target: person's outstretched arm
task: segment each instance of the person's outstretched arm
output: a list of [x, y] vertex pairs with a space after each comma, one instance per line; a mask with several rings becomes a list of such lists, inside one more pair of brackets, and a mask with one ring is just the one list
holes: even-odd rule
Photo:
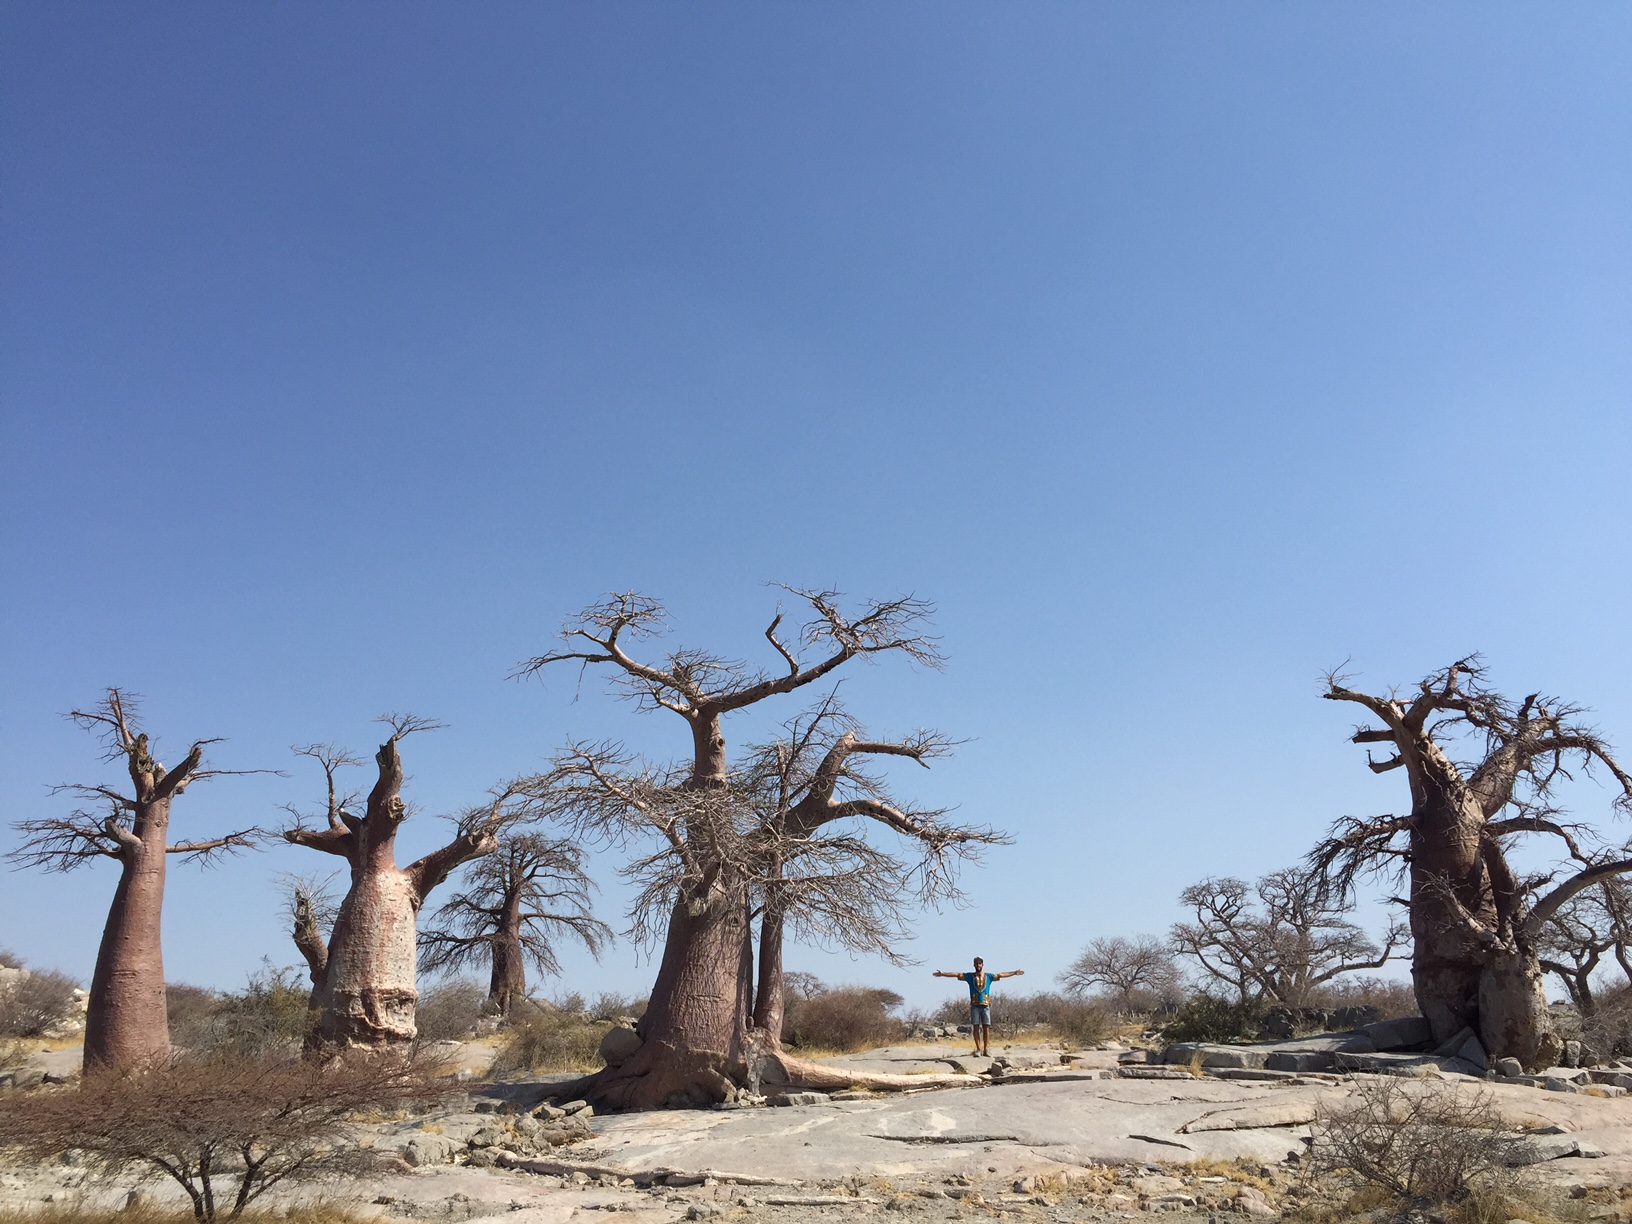
[[1019, 970], [1009, 971], [994, 975], [999, 980], [1011, 977], [1024, 975], [1025, 971], [1023, 969]]
[[931, 976], [960, 979], [964, 976], [962, 973], [951, 971], [934, 971]]

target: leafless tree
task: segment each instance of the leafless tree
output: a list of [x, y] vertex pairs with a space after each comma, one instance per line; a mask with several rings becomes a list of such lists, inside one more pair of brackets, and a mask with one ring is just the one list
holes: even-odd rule
[[1118, 936], [1097, 938], [1091, 941], [1079, 957], [1057, 977], [1066, 994], [1079, 998], [1095, 992], [1104, 992], [1122, 1013], [1151, 1010], [1178, 993], [1180, 977], [1170, 943], [1154, 936], [1142, 935], [1131, 938]]
[[[898, 950], [907, 933], [907, 910], [959, 900], [958, 869], [982, 847], [1008, 840], [992, 830], [950, 823], [944, 809], [924, 808], [898, 799], [868, 763], [894, 757], [910, 760], [925, 768], [952, 748], [950, 740], [936, 733], [921, 730], [897, 740], [871, 739], [833, 694], [785, 726], [781, 738], [752, 749], [741, 782], [753, 813], [749, 852], [759, 878], [755, 891], [761, 913], [757, 985], [752, 1010], [753, 1024], [768, 1045], [779, 1041], [784, 1007], [783, 950], [790, 923], [796, 938], [905, 963]], [[885, 849], [868, 838], [869, 828], [895, 834], [895, 849]]]
[[449, 973], [483, 965], [490, 970], [489, 1004], [501, 1014], [509, 1015], [513, 1001], [526, 999], [526, 965], [547, 977], [561, 972], [554, 945], [564, 936], [578, 940], [598, 958], [613, 936], [608, 926], [593, 917], [590, 893], [593, 886], [584, 870], [582, 849], [575, 843], [534, 833], [509, 833], [500, 837], [497, 851], [476, 861], [467, 872], [463, 889], [438, 908], [431, 926], [419, 935], [420, 968], [428, 973]]
[[[1361, 705], [1377, 724], [1357, 727], [1352, 742], [1389, 745], [1391, 756], [1367, 762], [1374, 772], [1405, 771], [1412, 805], [1408, 814], [1340, 821], [1311, 857], [1312, 865], [1341, 893], [1360, 877], [1380, 871], [1409, 877], [1410, 924], [1414, 940], [1413, 979], [1418, 1002], [1437, 1039], [1446, 1040], [1465, 1027], [1474, 1028], [1491, 1057], [1516, 1057], [1529, 1069], [1552, 1064], [1562, 1047], [1546, 1007], [1536, 943], [1545, 924], [1573, 896], [1603, 880], [1632, 870], [1632, 851], [1590, 845], [1588, 830], [1566, 822], [1553, 804], [1554, 788], [1575, 770], [1601, 768], [1610, 776], [1617, 809], [1632, 810], [1632, 778], [1617, 764], [1602, 738], [1582, 722], [1580, 708], [1534, 693], [1516, 704], [1486, 686], [1484, 665], [1473, 655], [1423, 679], [1412, 693], [1366, 694], [1350, 687], [1346, 676], [1328, 675], [1325, 698]], [[1566, 862], [1563, 877], [1520, 878], [1507, 861], [1514, 838], [1530, 834], [1550, 836]]]
[[0, 1149], [43, 1164], [69, 1148], [84, 1154], [97, 1172], [170, 1179], [186, 1193], [196, 1219], [205, 1224], [238, 1218], [268, 1191], [281, 1184], [320, 1175], [356, 1171], [364, 1153], [346, 1132], [355, 1114], [430, 1104], [446, 1096], [451, 1088], [410, 1063], [388, 1058], [310, 1061], [217, 1054], [94, 1074], [72, 1087], [33, 1093], [8, 1102], [0, 1114]]
[[1170, 935], [1174, 951], [1194, 962], [1206, 976], [1234, 990], [1242, 1004], [1259, 1000], [1292, 1007], [1307, 1006], [1315, 989], [1345, 972], [1382, 967], [1405, 937], [1403, 928], [1391, 927], [1381, 949], [1346, 917], [1352, 907], [1347, 900], [1321, 888], [1321, 879], [1298, 869], [1284, 869], [1264, 875], [1253, 886], [1232, 877], [1208, 878], [1184, 890], [1179, 900], [1193, 911], [1194, 921], [1175, 924]]
[[1560, 978], [1584, 1022], [1598, 1010], [1592, 980], [1607, 953], [1611, 954], [1628, 980], [1632, 981], [1629, 951], [1632, 947], [1632, 884], [1624, 877], [1615, 875], [1575, 895], [1554, 911], [1541, 927], [1536, 942], [1541, 969]]
[[438, 724], [410, 715], [382, 716], [393, 732], [376, 754], [377, 780], [358, 815], [355, 798], [339, 791], [336, 771], [359, 762], [334, 745], [318, 744], [295, 750], [320, 763], [328, 785], [324, 827], [312, 828], [300, 819], [282, 834], [289, 842], [343, 858], [350, 867], [350, 884], [326, 941], [317, 925], [308, 894], [304, 904], [297, 890], [294, 912], [294, 937], [308, 963], [314, 984], [313, 1007], [318, 1016], [311, 1043], [322, 1047], [378, 1047], [413, 1041], [415, 1034], [417, 915], [427, 896], [461, 864], [494, 851], [500, 829], [522, 817], [525, 806], [514, 785], [495, 789], [489, 802], [468, 809], [457, 818], [455, 836], [447, 844], [402, 869], [396, 865], [394, 847], [399, 826], [410, 814], [400, 794], [404, 777], [398, 743], [409, 734], [432, 729]]
[[111, 687], [98, 705], [68, 715], [77, 725], [102, 734], [108, 750], [103, 760], [123, 762], [132, 792], [97, 784], [65, 784], [52, 790], [90, 803], [64, 817], [18, 822], [25, 841], [8, 856], [20, 866], [65, 872], [105, 858], [120, 863], [120, 875], [99, 949], [89, 994], [83, 1060], [86, 1071], [129, 1066], [169, 1057], [161, 936], [161, 918], [169, 855], [200, 861], [253, 845], [260, 834], [251, 827], [217, 837], [171, 843], [168, 838], [172, 801], [194, 783], [215, 776], [255, 772], [203, 768], [204, 748], [217, 740], [196, 741], [179, 765], [169, 770], [154, 757], [148, 735], [139, 729], [137, 703], [133, 695]]
[[801, 913], [817, 914], [822, 905], [816, 884], [824, 856], [862, 865], [859, 887], [889, 874], [856, 836], [847, 845], [817, 832], [848, 818], [888, 821], [883, 802], [838, 786], [843, 761], [865, 755], [858, 738], [822, 743], [823, 753], [836, 749], [833, 790], [789, 791], [782, 815], [811, 800], [787, 833], [767, 825], [764, 795], [730, 772], [722, 722], [725, 715], [810, 685], [853, 659], [893, 653], [933, 667], [942, 661], [935, 643], [923, 631], [930, 606], [912, 597], [869, 603], [854, 617], [841, 611], [835, 592], [786, 589], [812, 612], [793, 648], [779, 639], [780, 611], [764, 633], [782, 668], [768, 673], [723, 657], [681, 648], [654, 665], [632, 657], [626, 645], [659, 632], [666, 617], [659, 603], [628, 593], [591, 607], [563, 631], [571, 649], [540, 656], [520, 669], [527, 676], [563, 662], [612, 666], [617, 688], [644, 710], [666, 710], [686, 720], [691, 738], [690, 761], [677, 767], [647, 764], [613, 744], [574, 744], [539, 785], [549, 804], [578, 837], [642, 850], [626, 871], [642, 887], [633, 912], [635, 936], [663, 937], [664, 949], [647, 1011], [640, 1022], [643, 1049], [584, 1088], [602, 1106], [644, 1108], [676, 1101], [720, 1100], [732, 1095], [750, 1055], [776, 1043], [777, 1034], [752, 1029], [755, 976], [751, 916], [781, 846], [784, 880], [789, 879], [787, 852], [796, 853]]

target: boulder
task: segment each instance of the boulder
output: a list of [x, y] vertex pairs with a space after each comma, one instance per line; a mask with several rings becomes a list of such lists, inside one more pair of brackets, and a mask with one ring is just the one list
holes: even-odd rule
[[768, 1105], [778, 1107], [799, 1106], [825, 1104], [830, 1100], [827, 1094], [816, 1092], [785, 1092], [773, 1095], [768, 1098]]
[[412, 1137], [402, 1152], [404, 1162], [413, 1167], [428, 1167], [449, 1163], [460, 1147], [454, 1141], [442, 1135], [423, 1134]]
[[618, 1026], [610, 1029], [603, 1037], [599, 1046], [599, 1054], [608, 1066], [619, 1066], [641, 1049], [644, 1043], [632, 1028]]
[[1517, 1058], [1505, 1057], [1495, 1060], [1494, 1069], [1497, 1075], [1504, 1078], [1515, 1078], [1522, 1077], [1525, 1073], [1521, 1062]]
[[1429, 1023], [1424, 1017], [1416, 1016], [1383, 1021], [1363, 1026], [1355, 1031], [1371, 1041], [1377, 1051], [1398, 1050], [1427, 1045], [1432, 1039]]
[[1263, 1069], [1270, 1051], [1260, 1047], [1244, 1046], [1229, 1046], [1187, 1042], [1170, 1045], [1163, 1051], [1162, 1062], [1169, 1065], [1186, 1066], [1199, 1058], [1201, 1067], [1253, 1068]]

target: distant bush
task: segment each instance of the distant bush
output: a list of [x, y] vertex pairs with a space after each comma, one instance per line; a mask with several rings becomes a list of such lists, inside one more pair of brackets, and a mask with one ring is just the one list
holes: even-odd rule
[[1346, 980], [1329, 982], [1320, 987], [1311, 997], [1311, 1006], [1333, 1011], [1345, 1008], [1370, 1007], [1376, 1009], [1380, 1020], [1420, 1015], [1413, 988], [1409, 982], [1368, 977], [1355, 977]]
[[0, 948], [0, 968], [19, 969], [24, 967], [24, 962], [8, 949]]
[[612, 1025], [604, 1022], [583, 1020], [581, 1010], [569, 1011], [536, 1005], [515, 1007], [492, 1069], [499, 1074], [533, 1071], [569, 1070], [594, 1070], [604, 1065], [599, 1053], [600, 1040]]
[[169, 1031], [172, 1044], [183, 1049], [202, 1049], [208, 1040], [205, 1034], [217, 1004], [217, 993], [202, 987], [184, 983], [167, 983], [166, 988], [166, 1006]]
[[1163, 1037], [1170, 1042], [1222, 1042], [1254, 1038], [1259, 1031], [1265, 1009], [1259, 1002], [1239, 1003], [1199, 991], [1188, 999], [1163, 1029]]
[[596, 1019], [610, 1021], [623, 1017], [640, 1018], [646, 1010], [647, 1000], [643, 999], [629, 998], [614, 992], [603, 992], [583, 1009]]
[[786, 1000], [782, 1034], [783, 1043], [794, 1047], [850, 1051], [879, 1047], [900, 1040], [907, 1034], [904, 1022], [889, 1013], [903, 1002], [902, 996], [886, 989], [855, 986], [820, 990], [807, 996], [791, 996]]
[[461, 1040], [472, 1035], [478, 1022], [488, 1008], [488, 992], [475, 982], [467, 979], [448, 979], [421, 990], [415, 1013], [418, 1036], [421, 1041]]
[[0, 988], [0, 1038], [32, 1038], [42, 1036], [71, 1016], [74, 1011], [74, 995], [79, 986], [77, 981], [60, 972], [36, 970]]

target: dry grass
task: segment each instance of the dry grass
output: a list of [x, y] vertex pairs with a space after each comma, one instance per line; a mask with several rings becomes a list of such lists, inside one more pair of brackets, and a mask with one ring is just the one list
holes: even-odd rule
[[514, 1016], [492, 1063], [492, 1073], [499, 1074], [532, 1071], [552, 1071], [567, 1070], [592, 1072], [605, 1065], [599, 1054], [599, 1044], [611, 1025], [605, 1022], [580, 1020], [577, 1013], [537, 1009]]

